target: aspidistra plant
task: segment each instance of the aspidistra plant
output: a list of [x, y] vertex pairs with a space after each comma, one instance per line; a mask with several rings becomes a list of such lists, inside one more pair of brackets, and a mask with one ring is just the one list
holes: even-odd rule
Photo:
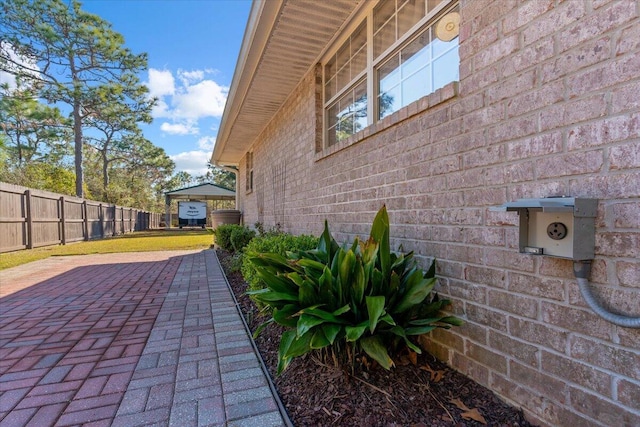
[[250, 293], [253, 297], [272, 309], [272, 318], [266, 323], [275, 322], [289, 329], [282, 335], [279, 350], [278, 374], [284, 371], [294, 358], [313, 351], [329, 347], [342, 349], [349, 348], [351, 357], [364, 352], [387, 370], [395, 365], [388, 351], [403, 345], [418, 353], [422, 351], [410, 338], [432, 331], [436, 328], [448, 328], [452, 325], [460, 326], [462, 322], [459, 318], [447, 314], [442, 311], [451, 302], [439, 299], [432, 291], [436, 281], [434, 260], [426, 272], [417, 267], [413, 252], [396, 254], [390, 250], [389, 218], [384, 205], [374, 219], [369, 238], [365, 241], [356, 238], [350, 246], [340, 246], [331, 235], [327, 222], [316, 249], [298, 252], [288, 252], [286, 256], [270, 253], [256, 253], [248, 254], [259, 276], [267, 286], [263, 289]]

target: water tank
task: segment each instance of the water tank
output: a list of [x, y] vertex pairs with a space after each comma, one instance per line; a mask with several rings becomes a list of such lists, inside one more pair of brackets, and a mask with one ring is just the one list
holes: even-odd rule
[[212, 223], [212, 228], [215, 229], [220, 225], [225, 224], [240, 224], [241, 215], [241, 211], [237, 210], [216, 210], [211, 213]]

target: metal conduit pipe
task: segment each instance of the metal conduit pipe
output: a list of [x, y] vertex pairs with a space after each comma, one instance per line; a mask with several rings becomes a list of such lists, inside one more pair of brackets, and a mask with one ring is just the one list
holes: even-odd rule
[[640, 328], [640, 317], [634, 317], [613, 313], [609, 311], [599, 303], [593, 295], [591, 291], [588, 278], [591, 270], [591, 261], [574, 261], [574, 274], [577, 280], [581, 294], [591, 309], [602, 318], [616, 325], [629, 328]]

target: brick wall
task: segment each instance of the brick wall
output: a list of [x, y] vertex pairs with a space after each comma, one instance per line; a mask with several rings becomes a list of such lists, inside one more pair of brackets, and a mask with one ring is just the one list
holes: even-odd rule
[[[545, 425], [611, 426], [640, 424], [640, 330], [617, 327], [597, 317], [583, 302], [568, 260], [518, 254], [517, 214], [490, 212], [489, 207], [515, 199], [566, 195], [599, 199], [596, 235], [596, 252], [591, 279], [594, 294], [615, 311], [640, 316], [640, 2], [629, 0], [494, 0], [461, 1], [461, 83], [452, 84], [410, 105], [329, 150], [316, 153], [318, 124], [316, 71], [311, 70], [253, 146], [256, 190], [241, 197], [247, 225], [261, 219], [267, 227], [276, 224], [278, 204], [275, 165], [285, 165], [284, 229], [296, 233], [319, 233], [326, 217], [339, 241], [366, 235], [375, 212], [386, 202], [392, 223], [392, 244], [416, 251], [422, 261], [438, 258], [439, 291], [454, 300], [454, 309], [467, 323], [452, 331], [438, 331], [423, 340], [431, 352], [524, 410], [533, 421]], [[263, 210], [257, 213], [259, 196]]]

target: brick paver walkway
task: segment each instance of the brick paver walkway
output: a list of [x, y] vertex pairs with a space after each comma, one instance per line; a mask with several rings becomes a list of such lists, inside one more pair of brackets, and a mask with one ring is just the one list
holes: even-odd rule
[[239, 315], [214, 251], [158, 252], [52, 258], [29, 265], [0, 272], [0, 426], [135, 426], [150, 425], [173, 426], [278, 426], [290, 424], [283, 416]]

